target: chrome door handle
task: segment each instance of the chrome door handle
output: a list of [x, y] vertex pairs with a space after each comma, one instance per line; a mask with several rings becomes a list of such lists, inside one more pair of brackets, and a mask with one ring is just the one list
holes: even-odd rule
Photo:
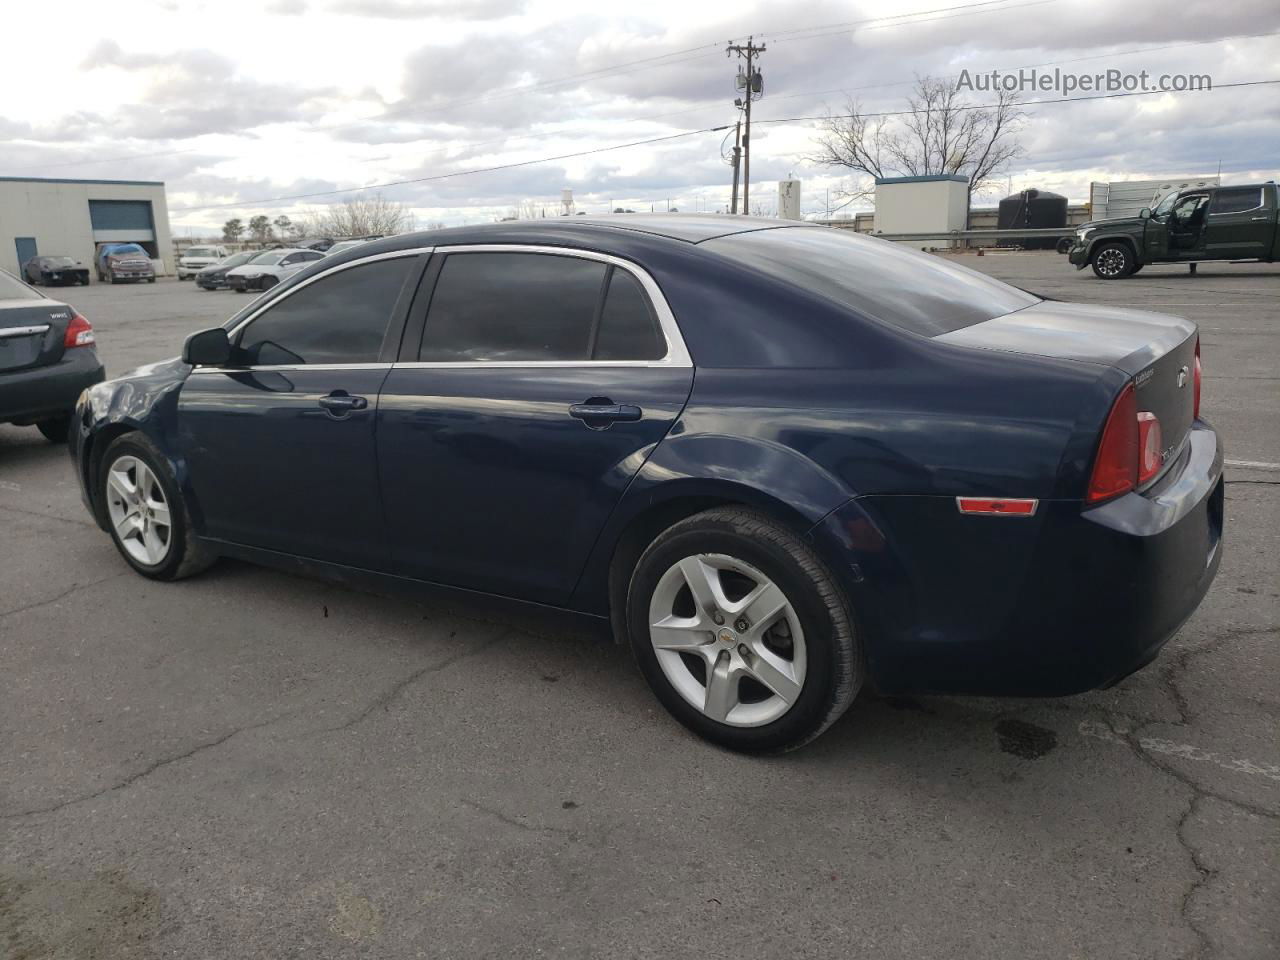
[[625, 404], [615, 404], [606, 400], [598, 402], [574, 404], [569, 407], [569, 412], [572, 417], [582, 420], [591, 429], [605, 429], [613, 423], [619, 421], [633, 422], [641, 420], [643, 415], [641, 407]]
[[353, 396], [340, 391], [336, 391], [328, 395], [320, 398], [319, 403], [333, 418], [343, 418], [349, 415], [352, 411], [366, 409], [368, 405], [367, 398], [360, 396]]

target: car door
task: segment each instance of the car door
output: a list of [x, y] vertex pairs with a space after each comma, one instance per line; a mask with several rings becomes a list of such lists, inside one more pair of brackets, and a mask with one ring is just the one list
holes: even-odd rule
[[603, 255], [552, 248], [477, 247], [437, 250], [423, 286], [431, 288], [429, 307], [418, 297], [399, 360], [385, 383], [378, 411], [378, 460], [391, 543], [400, 570], [417, 578], [550, 604], [566, 604], [599, 531], [627, 485], [678, 417], [692, 389], [693, 368], [673, 317], [652, 277], [631, 263]]
[[385, 532], [378, 497], [374, 427], [379, 390], [396, 354], [409, 298], [425, 263], [424, 251], [407, 251], [353, 262], [316, 275], [252, 312], [232, 329], [233, 360], [225, 369], [194, 368], [179, 394], [177, 426], [200, 526], [208, 537], [289, 554], [379, 569], [385, 562]]
[[1209, 209], [1206, 248], [1213, 256], [1224, 259], [1251, 259], [1265, 256], [1270, 247], [1275, 214], [1268, 206], [1263, 186], [1220, 188], [1213, 195]]

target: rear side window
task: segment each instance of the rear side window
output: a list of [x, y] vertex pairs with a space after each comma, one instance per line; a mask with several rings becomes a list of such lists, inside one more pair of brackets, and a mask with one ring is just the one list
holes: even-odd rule
[[445, 259], [431, 299], [419, 356], [420, 361], [574, 361], [590, 359], [591, 333], [607, 267], [598, 261], [537, 253], [452, 253]]
[[1218, 214], [1241, 212], [1254, 209], [1262, 206], [1262, 189], [1258, 187], [1239, 189], [1221, 189], [1216, 192], [1212, 202], [1211, 213]]
[[658, 360], [665, 355], [666, 347], [653, 309], [638, 280], [626, 270], [611, 267], [608, 288], [591, 357], [597, 360]]
[[368, 363], [378, 361], [383, 338], [403, 284], [416, 258], [408, 256], [360, 265], [321, 278], [267, 308], [242, 331], [238, 341], [244, 363], [255, 366], [272, 365]]
[[702, 246], [725, 255], [753, 271], [793, 284], [861, 313], [930, 338], [1019, 310], [1039, 302], [1037, 297], [975, 271], [951, 264], [937, 256], [911, 250], [900, 244], [860, 236], [848, 230], [816, 227], [787, 227], [742, 233], [706, 241]]

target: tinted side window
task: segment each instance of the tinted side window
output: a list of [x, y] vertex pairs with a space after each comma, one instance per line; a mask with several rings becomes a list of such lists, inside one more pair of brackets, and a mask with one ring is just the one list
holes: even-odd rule
[[273, 365], [377, 362], [382, 340], [402, 286], [416, 259], [410, 256], [355, 266], [314, 282], [267, 309], [244, 329], [238, 341], [248, 365]]
[[590, 336], [606, 268], [602, 263], [564, 255], [500, 253], [453, 253], [445, 259], [432, 296], [419, 355], [420, 361], [518, 361], [583, 360], [589, 358]]
[[1262, 202], [1261, 188], [1250, 188], [1246, 189], [1221, 189], [1214, 195], [1212, 213], [1229, 213], [1246, 211], [1260, 206]]
[[657, 321], [647, 297], [636, 278], [625, 270], [615, 268], [611, 274], [608, 291], [604, 304], [592, 358], [600, 360], [660, 360], [666, 354], [666, 346]]

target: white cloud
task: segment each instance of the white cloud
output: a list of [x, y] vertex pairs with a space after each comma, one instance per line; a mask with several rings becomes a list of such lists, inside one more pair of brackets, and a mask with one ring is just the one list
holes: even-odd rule
[[[739, 3], [656, 0], [619, 10], [587, 0], [205, 0], [146, 6], [125, 21], [104, 21], [87, 0], [69, 0], [61, 7], [59, 47], [71, 67], [52, 71], [39, 44], [11, 45], [0, 64], [0, 79], [11, 91], [40, 76], [42, 96], [8, 98], [0, 134], [6, 141], [0, 175], [36, 175], [57, 164], [57, 174], [166, 180], [174, 210], [469, 171], [733, 122], [734, 64], [723, 52], [728, 37], [754, 32], [764, 43], [765, 98], [755, 105], [757, 119], [812, 116], [855, 95], [867, 110], [902, 110], [912, 77], [1092, 58], [1063, 68], [1209, 72], [1217, 82], [1279, 78], [1280, 37], [1210, 42], [1230, 35], [1280, 32], [1280, 10], [1272, 0], [1184, 0], [1173, 17], [1159, 0], [1058, 4], [1011, 0], [1002, 7], [930, 15], [910, 24], [834, 25], [905, 12], [892, 0]], [[1007, 173], [1014, 189], [1039, 185], [1081, 199], [1093, 178], [1212, 172], [1221, 158], [1226, 176], [1255, 177], [1280, 155], [1280, 102], [1275, 86], [1180, 97], [1115, 100], [1031, 109], [1022, 164]], [[553, 204], [565, 185], [591, 210], [609, 205], [713, 207], [726, 200], [730, 173], [720, 158], [721, 133], [707, 133], [662, 144], [387, 189], [386, 195], [415, 204], [423, 221], [483, 217], [529, 198]], [[807, 209], [820, 207], [841, 173], [808, 165], [810, 124], [756, 127], [752, 168], [756, 197], [773, 197], [772, 180], [794, 172], [805, 180]], [[220, 208], [173, 214], [179, 226], [208, 227], [252, 209]], [[938, 9], [938, 0], [913, 0], [910, 10]]]

